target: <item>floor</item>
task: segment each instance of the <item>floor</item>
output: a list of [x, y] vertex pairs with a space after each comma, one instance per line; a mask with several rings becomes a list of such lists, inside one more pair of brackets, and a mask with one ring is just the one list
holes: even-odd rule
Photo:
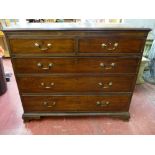
[[[22, 116], [23, 111], [18, 91], [14, 76], [12, 76], [11, 81], [7, 83], [8, 87], [7, 91], [4, 95], [0, 96], [0, 134], [9, 134], [18, 135], [22, 134], [27, 135], [31, 134], [34, 135], [40, 135], [44, 134], [59, 135], [65, 134], [66, 135], [80, 135], [84, 134], [89, 135], [93, 134], [98, 135], [106, 135], [104, 134], [113, 135], [135, 134], [146, 135], [144, 134], [150, 135], [155, 134], [155, 84], [154, 86], [147, 83], [141, 85], [137, 85], [135, 89], [131, 104], [130, 110], [131, 118], [129, 122], [125, 122], [121, 120], [117, 119], [108, 118], [102, 117], [79, 117], [81, 118], [75, 117], [74, 118], [68, 117], [44, 118], [39, 121], [32, 121], [27, 123], [23, 123]], [[4, 62], [5, 71], [13, 73], [12, 66], [10, 60], [6, 59]]]

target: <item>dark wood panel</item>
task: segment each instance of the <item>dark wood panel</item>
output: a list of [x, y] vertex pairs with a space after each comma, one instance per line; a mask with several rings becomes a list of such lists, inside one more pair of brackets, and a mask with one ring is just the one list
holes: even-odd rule
[[[96, 36], [94, 35], [101, 36], [115, 36], [132, 37], [137, 38], [135, 37], [143, 38], [141, 37], [146, 37], [148, 33], [151, 29], [147, 28], [115, 28], [117, 27], [109, 28], [101, 28], [97, 27], [85, 28], [79, 28], [75, 27], [77, 28], [71, 28], [70, 30], [65, 28], [54, 29], [50, 29], [48, 30], [47, 28], [43, 29], [39, 28], [41, 29], [36, 30], [26, 29], [24, 30], [20, 28], [18, 29], [6, 30], [3, 29], [3, 32], [10, 38], [20, 38], [25, 37], [23, 38], [30, 37], [36, 37], [37, 39], [38, 35], [40, 37], [49, 36], [47, 37], [53, 36], [51, 37], [56, 36], [60, 37], [65, 36]], [[7, 29], [11, 28], [9, 27], [7, 27]]]
[[77, 112], [28, 112], [24, 113], [22, 117], [24, 120], [24, 122], [29, 122], [31, 120], [37, 119], [36, 120], [40, 119], [44, 117], [65, 117], [63, 116], [68, 117], [78, 117], [76, 116], [80, 117], [95, 116], [95, 117], [100, 116], [107, 117], [116, 118], [116, 119], [118, 118], [123, 120], [124, 121], [129, 121], [130, 117], [130, 113], [127, 111], [120, 112], [122, 111], [118, 112], [116, 111], [110, 112], [106, 111], [102, 112], [97, 112], [99, 111], [93, 112], [79, 112], [75, 111]]
[[90, 58], [92, 57], [86, 58], [83, 57], [79, 58], [63, 58], [56, 57], [58, 58], [17, 58], [13, 59], [14, 67], [16, 73], [136, 73], [137, 69], [137, 66], [140, 60], [139, 58], [124, 58], [104, 57], [96, 57]]
[[56, 52], [65, 53], [69, 53], [74, 52], [74, 44], [75, 44], [73, 39], [41, 39], [43, 40], [37, 39], [11, 39], [9, 40], [12, 53], [28, 54], [33, 53], [33, 54], [42, 53], [42, 54], [47, 53], [58, 53]]
[[89, 52], [101, 53], [104, 52], [112, 52], [116, 53], [116, 51], [119, 55], [119, 52], [126, 53], [138, 53], [142, 52], [143, 45], [144, 41], [143, 39], [135, 39], [125, 38], [121, 38], [113, 36], [114, 37], [106, 37], [88, 38], [84, 38], [79, 40], [79, 52], [84, 52], [82, 53]]
[[134, 76], [108, 76], [103, 75], [101, 76], [84, 76], [86, 75], [78, 76], [70, 76], [64, 75], [66, 76], [32, 76], [18, 77], [17, 80], [19, 87], [21, 92], [26, 93], [44, 93], [63, 92], [111, 92], [130, 92], [133, 86], [133, 84]]
[[99, 111], [103, 112], [104, 111], [128, 111], [129, 108], [130, 96], [124, 95], [120, 95], [116, 96], [115, 95], [111, 96], [22, 96], [23, 104], [25, 112], [34, 112], [32, 111], [39, 112], [64, 112], [62, 111], [69, 112], [73, 111], [76, 112], [86, 112], [90, 111], [92, 112]]

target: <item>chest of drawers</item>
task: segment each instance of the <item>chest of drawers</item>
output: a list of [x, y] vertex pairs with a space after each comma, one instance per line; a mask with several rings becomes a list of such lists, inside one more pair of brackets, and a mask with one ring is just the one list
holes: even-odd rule
[[129, 119], [129, 108], [134, 88], [145, 42], [149, 29], [119, 28], [72, 28], [68, 29], [44, 29], [36, 30], [32, 29], [4, 30], [11, 55], [14, 70], [24, 111], [23, 118], [24, 120], [37, 119], [44, 116], [75, 116], [98, 115], [120, 117], [124, 119]]

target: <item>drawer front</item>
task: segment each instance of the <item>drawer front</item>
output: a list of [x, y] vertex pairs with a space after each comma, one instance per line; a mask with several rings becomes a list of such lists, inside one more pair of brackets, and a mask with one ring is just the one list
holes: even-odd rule
[[140, 39], [117, 38], [111, 38], [105, 37], [107, 38], [102, 37], [104, 38], [88, 38], [80, 39], [79, 42], [79, 52], [86, 53], [84, 52], [93, 53], [100, 53], [105, 52], [105, 53], [109, 52], [118, 53], [137, 53], [142, 52], [142, 48], [144, 43], [144, 40]]
[[17, 58], [13, 59], [14, 67], [16, 73], [136, 73], [139, 61], [139, 58], [116, 58], [112, 57], [102, 58], [61, 58], [57, 57], [59, 58]]
[[129, 107], [130, 97], [130, 96], [121, 95], [116, 96], [112, 95], [110, 96], [23, 96], [22, 99], [25, 113], [26, 112], [34, 112], [32, 111], [39, 112], [81, 112], [92, 112], [99, 111], [97, 112], [111, 111], [127, 111]]
[[117, 76], [71, 76], [67, 75], [69, 76], [37, 76], [17, 77], [17, 79], [18, 85], [22, 93], [43, 93], [70, 92], [131, 92], [132, 90], [133, 80], [136, 78], [133, 76], [123, 76], [125, 77]]
[[31, 54], [39, 53], [43, 53], [41, 54], [48, 53], [58, 53], [56, 52], [63, 53], [69, 53], [74, 52], [74, 40], [72, 39], [46, 39], [42, 40], [32, 39], [9, 39], [12, 53], [27, 54], [33, 53]]

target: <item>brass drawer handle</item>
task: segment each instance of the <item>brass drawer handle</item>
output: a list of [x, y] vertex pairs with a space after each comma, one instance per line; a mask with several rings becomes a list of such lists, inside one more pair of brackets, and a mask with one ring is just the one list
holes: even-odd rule
[[100, 66], [107, 70], [114, 68], [116, 65], [116, 63], [112, 63], [109, 65], [105, 65], [104, 63], [100, 63]]
[[97, 101], [96, 104], [98, 106], [107, 106], [111, 103], [108, 101]]
[[42, 87], [43, 85], [45, 89], [49, 89], [53, 87], [51, 86], [55, 86], [54, 85], [53, 81], [51, 84], [50, 82], [50, 86], [44, 84], [46, 83], [42, 82], [41, 85]]
[[37, 65], [37, 66], [43, 70], [49, 70], [53, 65], [53, 63], [49, 63], [48, 66], [49, 67], [43, 67], [44, 65], [43, 64], [39, 62]]
[[105, 44], [107, 43], [102, 43], [101, 46], [102, 48], [106, 48], [106, 50], [112, 51], [116, 49], [118, 47], [118, 43], [116, 42], [112, 44], [110, 41], [109, 43]]
[[51, 104], [45, 101], [44, 100], [43, 105], [49, 108], [51, 108], [55, 106], [56, 104], [56, 102], [54, 100]]
[[34, 42], [34, 46], [39, 48], [41, 51], [45, 51], [49, 49], [52, 45], [51, 43], [47, 43], [45, 47], [44, 48], [43, 44], [40, 44], [36, 42], [35, 44]]
[[110, 82], [107, 84], [101, 83], [103, 82], [99, 82], [98, 85], [105, 89], [108, 88], [110, 88], [113, 84], [114, 83]]

